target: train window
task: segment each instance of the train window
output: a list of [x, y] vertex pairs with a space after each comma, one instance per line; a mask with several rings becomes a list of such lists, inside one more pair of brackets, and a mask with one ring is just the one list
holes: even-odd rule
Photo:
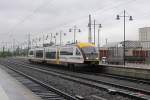
[[86, 47], [81, 49], [84, 51], [82, 52], [87, 53], [98, 53], [98, 52], [95, 47]]
[[37, 50], [36, 53], [36, 57], [39, 58], [43, 58], [43, 50]]
[[30, 51], [29, 55], [33, 55], [33, 51]]
[[46, 52], [46, 58], [52, 59], [56, 59], [56, 52]]
[[73, 55], [73, 48], [62, 48], [60, 51], [60, 55]]
[[76, 55], [81, 55], [80, 51], [77, 49], [76, 50]]

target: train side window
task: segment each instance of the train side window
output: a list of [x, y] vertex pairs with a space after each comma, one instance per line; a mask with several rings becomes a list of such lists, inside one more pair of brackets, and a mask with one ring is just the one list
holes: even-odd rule
[[60, 55], [73, 55], [73, 48], [62, 48], [60, 51]]
[[37, 50], [36, 53], [36, 57], [39, 58], [43, 58], [43, 50]]
[[51, 59], [56, 59], [56, 52], [46, 52], [46, 58]]
[[30, 51], [29, 55], [33, 55], [33, 51]]
[[81, 55], [80, 51], [77, 49], [76, 50], [76, 55]]

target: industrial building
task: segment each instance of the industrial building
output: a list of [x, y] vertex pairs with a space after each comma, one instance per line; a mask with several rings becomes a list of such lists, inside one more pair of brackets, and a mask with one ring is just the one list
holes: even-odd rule
[[139, 28], [139, 41], [150, 41], [150, 27], [142, 27], [144, 28]]
[[[126, 62], [133, 63], [144, 63], [149, 61], [150, 57], [150, 50], [149, 45], [145, 45], [145, 44], [149, 44], [149, 42], [133, 41], [128, 41], [130, 40], [126, 41], [125, 40], [125, 58]], [[107, 57], [108, 63], [122, 64], [123, 62], [123, 42], [124, 44], [123, 40], [122, 42], [119, 42], [109, 43], [100, 48], [100, 58], [105, 57]]]

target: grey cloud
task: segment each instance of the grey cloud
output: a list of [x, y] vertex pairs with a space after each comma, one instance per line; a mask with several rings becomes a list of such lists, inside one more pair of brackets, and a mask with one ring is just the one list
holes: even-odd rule
[[[149, 7], [150, 1], [148, 0], [0, 0], [0, 35], [2, 35], [0, 39], [4, 41], [12, 40], [8, 36], [12, 35], [12, 36], [20, 41], [26, 41], [25, 34], [30, 33], [35, 34], [31, 36], [33, 37], [33, 38], [40, 35], [42, 31], [43, 32], [55, 32], [61, 30], [59, 29], [66, 31], [64, 32], [68, 32], [68, 29], [74, 25], [76, 25], [80, 27], [83, 31], [79, 34], [76, 36], [81, 40], [80, 36], [81, 37], [85, 37], [85, 42], [87, 39], [88, 30], [87, 28], [88, 18], [88, 14], [92, 14], [92, 18], [96, 19], [97, 23], [101, 23], [104, 28], [102, 28], [102, 33], [101, 33], [103, 37], [102, 40], [105, 40], [106, 37], [110, 37], [111, 36], [110, 41], [116, 41], [115, 36], [119, 35], [122, 39], [122, 20], [116, 22], [115, 18], [117, 13], [118, 14], [122, 14], [119, 12], [121, 12], [125, 9], [126, 9], [128, 13], [132, 15], [135, 20], [131, 23], [127, 22], [127, 26], [131, 26], [132, 28], [133, 29], [129, 28], [127, 29], [128, 31], [127, 36], [128, 38], [131, 33], [137, 35], [134, 37], [129, 39], [138, 39], [137, 34], [137, 29], [142, 26], [149, 25], [149, 11], [150, 13]], [[65, 40], [69, 39], [67, 36]], [[114, 34], [114, 36], [113, 36], [110, 34]], [[4, 33], [7, 35], [3, 35]]]

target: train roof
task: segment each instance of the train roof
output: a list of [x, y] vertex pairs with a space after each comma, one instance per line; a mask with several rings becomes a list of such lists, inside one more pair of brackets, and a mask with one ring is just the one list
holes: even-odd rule
[[43, 50], [45, 48], [52, 48], [63, 47], [67, 47], [78, 46], [80, 48], [91, 47], [89, 46], [95, 47], [95, 45], [91, 43], [84, 42], [80, 42], [76, 44], [69, 44], [61, 46], [54, 46], [56, 45], [45, 47], [33, 48], [29, 50]]
[[95, 45], [91, 43], [81, 42], [76, 44], [78, 45], [76, 46], [79, 46], [81, 48], [92, 46], [93, 48]]

